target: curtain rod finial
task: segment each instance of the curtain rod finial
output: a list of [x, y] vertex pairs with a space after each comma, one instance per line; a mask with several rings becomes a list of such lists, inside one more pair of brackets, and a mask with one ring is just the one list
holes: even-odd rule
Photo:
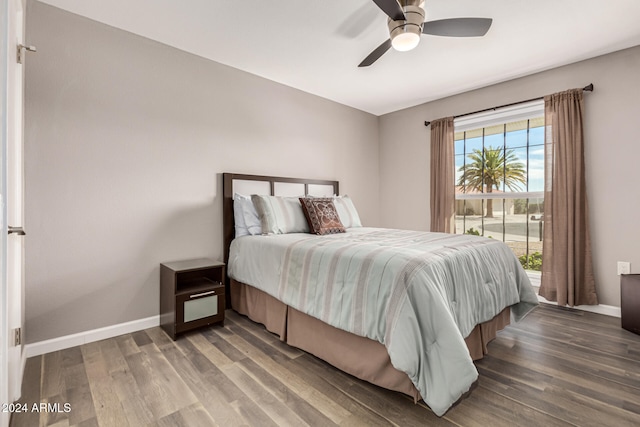
[[429, 126], [431, 122], [429, 121], [425, 121], [424, 124], [427, 128]]
[[583, 90], [584, 91], [592, 91], [594, 90], [594, 86], [593, 83], [590, 83], [590, 84], [584, 87]]

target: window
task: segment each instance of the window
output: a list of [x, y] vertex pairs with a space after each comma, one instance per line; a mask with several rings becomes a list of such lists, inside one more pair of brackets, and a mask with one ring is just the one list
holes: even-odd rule
[[456, 233], [474, 234], [502, 240], [512, 249], [525, 268], [531, 270], [540, 270], [542, 257], [544, 193], [544, 104], [537, 101], [496, 111], [466, 117], [455, 120], [455, 165]]

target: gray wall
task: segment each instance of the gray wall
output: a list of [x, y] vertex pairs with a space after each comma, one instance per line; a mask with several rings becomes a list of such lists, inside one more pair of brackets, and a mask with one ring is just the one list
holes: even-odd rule
[[39, 48], [26, 64], [25, 145], [26, 173], [26, 340], [31, 343], [158, 314], [159, 262], [196, 257], [222, 258], [221, 173], [229, 172], [339, 179], [342, 193], [352, 194], [365, 224], [378, 225], [378, 121], [377, 117], [299, 91], [30, 0], [27, 12], [27, 42]]
[[158, 264], [166, 260], [222, 256], [221, 172], [232, 172], [339, 179], [342, 193], [352, 194], [366, 225], [428, 230], [429, 219], [429, 131], [423, 121], [530, 98], [593, 82], [597, 90], [586, 95], [586, 156], [597, 286], [602, 304], [620, 305], [616, 260], [632, 261], [632, 271], [640, 269], [639, 233], [634, 216], [640, 211], [640, 199], [635, 188], [640, 147], [635, 137], [640, 109], [640, 88], [635, 77], [640, 66], [639, 47], [385, 115], [379, 118], [242, 72], [60, 10], [31, 0], [27, 10], [27, 42], [38, 46], [38, 53], [29, 56], [26, 68], [25, 140], [26, 176], [26, 339], [31, 343], [158, 314]]
[[631, 261], [632, 272], [640, 273], [640, 229], [637, 224], [640, 213], [640, 197], [638, 193], [638, 173], [640, 154], [638, 139], [638, 119], [640, 115], [640, 88], [638, 77], [640, 66], [640, 46], [626, 50], [526, 77], [388, 114], [380, 117], [380, 175], [381, 225], [387, 227], [428, 230], [430, 221], [429, 204], [429, 154], [430, 133], [424, 121], [473, 111], [536, 97], [593, 83], [596, 87], [594, 93], [585, 93], [585, 130], [587, 189], [590, 206], [594, 265], [597, 289], [601, 304], [620, 306], [619, 278], [616, 274], [616, 261]]

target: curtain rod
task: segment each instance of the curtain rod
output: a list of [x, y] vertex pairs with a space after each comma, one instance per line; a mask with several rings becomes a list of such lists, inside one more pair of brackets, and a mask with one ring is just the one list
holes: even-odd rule
[[[525, 103], [540, 100], [545, 98], [543, 97], [537, 97], [539, 98], [534, 98], [522, 101], [506, 104], [490, 108], [488, 108], [472, 112], [462, 114], [454, 116], [454, 119], [470, 115], [488, 111], [495, 110], [501, 108], [508, 107]], [[595, 86], [591, 83], [582, 89], [584, 91], [593, 91]], [[429, 121], [424, 121], [425, 126], [429, 126], [431, 122]]]

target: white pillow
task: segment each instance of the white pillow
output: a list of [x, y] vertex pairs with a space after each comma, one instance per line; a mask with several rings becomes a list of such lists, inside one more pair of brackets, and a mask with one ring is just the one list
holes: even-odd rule
[[257, 235], [262, 234], [262, 227], [257, 213], [250, 196], [242, 195], [238, 193], [234, 193], [234, 208], [235, 230], [235, 237], [240, 237], [246, 235]]
[[338, 213], [340, 220], [345, 228], [362, 227], [362, 224], [355, 206], [349, 196], [346, 195], [342, 196], [334, 196], [334, 204]]
[[245, 196], [247, 197], [242, 201], [244, 220], [249, 233], [249, 234], [254, 235], [262, 235], [262, 227], [260, 219], [253, 202], [249, 196]]
[[289, 197], [252, 195], [251, 199], [260, 219], [263, 233], [264, 234], [309, 233], [309, 227], [303, 212], [301, 204], [298, 197]]
[[247, 196], [243, 196], [235, 192], [233, 199], [234, 218], [235, 230], [235, 236], [236, 238], [250, 234], [245, 222], [243, 208], [242, 203], [243, 199]]

